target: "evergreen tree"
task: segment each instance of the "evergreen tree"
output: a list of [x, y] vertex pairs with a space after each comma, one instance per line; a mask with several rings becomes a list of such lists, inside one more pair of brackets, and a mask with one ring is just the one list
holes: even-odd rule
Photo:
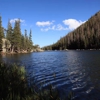
[[29, 46], [31, 50], [33, 45], [32, 38], [32, 30], [30, 28], [29, 40]]
[[6, 35], [6, 39], [10, 41], [11, 45], [11, 49], [13, 47], [14, 43], [14, 38], [13, 29], [11, 24], [9, 20], [8, 23], [7, 31]]
[[27, 30], [25, 30], [25, 36], [23, 37], [25, 37], [24, 41], [25, 45], [25, 50], [28, 50], [29, 46], [29, 40], [27, 34]]
[[7, 29], [6, 38], [11, 42], [12, 41], [12, 37], [13, 31], [12, 26], [10, 22], [11, 21], [8, 21], [8, 25]]
[[16, 50], [20, 50], [21, 46], [21, 35], [20, 24], [20, 20], [16, 20], [18, 21], [15, 21], [14, 32], [14, 49]]
[[25, 38], [22, 34], [21, 39], [21, 50], [25, 50]]

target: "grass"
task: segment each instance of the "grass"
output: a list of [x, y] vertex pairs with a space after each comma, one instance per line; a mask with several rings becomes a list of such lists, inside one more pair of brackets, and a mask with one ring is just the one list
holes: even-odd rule
[[[22, 66], [20, 66], [20, 67], [15, 64], [12, 64], [0, 63], [0, 100], [61, 100], [60, 95], [59, 97], [59, 92], [57, 90], [52, 88], [52, 85], [50, 85], [48, 89], [42, 89], [39, 91], [37, 91], [37, 87], [36, 89], [35, 85], [29, 85], [30, 83], [28, 82], [31, 82], [27, 79], [30, 79], [27, 77], [30, 77], [26, 75], [26, 71], [24, 67]], [[66, 100], [71, 100], [72, 96], [72, 93], [70, 96], [70, 93]]]

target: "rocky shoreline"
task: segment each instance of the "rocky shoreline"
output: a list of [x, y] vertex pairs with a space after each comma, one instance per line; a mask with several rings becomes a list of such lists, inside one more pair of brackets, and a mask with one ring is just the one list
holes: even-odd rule
[[22, 50], [24, 51], [16, 52], [1, 52], [2, 56], [4, 54], [21, 54], [22, 52], [22, 54], [26, 53], [39, 52], [43, 52], [44, 50], [37, 48], [39, 49], [34, 49], [30, 51]]

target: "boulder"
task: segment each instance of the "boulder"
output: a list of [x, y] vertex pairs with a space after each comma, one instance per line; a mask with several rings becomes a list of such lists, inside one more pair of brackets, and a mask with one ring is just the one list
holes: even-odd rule
[[2, 40], [2, 52], [5, 53], [9, 50], [7, 49], [10, 49], [11, 45], [10, 41], [4, 38]]

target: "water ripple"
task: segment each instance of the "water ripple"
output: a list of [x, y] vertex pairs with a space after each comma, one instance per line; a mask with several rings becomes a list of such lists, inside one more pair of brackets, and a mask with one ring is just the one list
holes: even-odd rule
[[74, 95], [73, 100], [100, 100], [100, 51], [57, 51], [55, 52], [43, 52], [27, 54], [11, 55], [11, 56], [9, 55], [3, 58], [7, 61], [10, 62], [22, 63], [21, 64], [25, 66], [26, 66], [27, 72], [31, 73], [31, 77], [33, 78], [34, 77], [36, 84], [38, 87], [41, 86], [46, 87], [50, 84], [59, 89], [59, 90], [62, 95], [64, 94], [68, 95], [69, 90], [74, 92]]

